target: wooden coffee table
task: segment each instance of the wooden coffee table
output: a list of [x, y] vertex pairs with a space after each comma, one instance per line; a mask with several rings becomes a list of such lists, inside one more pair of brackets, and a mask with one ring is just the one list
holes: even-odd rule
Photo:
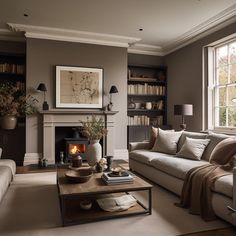
[[[68, 182], [65, 176], [65, 172], [69, 169], [65, 167], [61, 167], [57, 169], [57, 180], [58, 192], [60, 203], [61, 214], [63, 226], [85, 223], [95, 221], [103, 220], [128, 216], [132, 216], [140, 214], [152, 214], [152, 194], [151, 196], [152, 185], [148, 183], [139, 177], [135, 177], [134, 183], [129, 184], [109, 185], [109, 186], [104, 183], [101, 178], [102, 173], [94, 173], [90, 180], [85, 183], [73, 184]], [[119, 212], [107, 212], [100, 209], [96, 201], [96, 199], [102, 195], [107, 194], [111, 194], [115, 196], [121, 195], [125, 193], [136, 192], [138, 191], [146, 191], [148, 194], [148, 206], [146, 206], [137, 199], [137, 204], [125, 211]], [[90, 199], [93, 203], [91, 210], [82, 210], [79, 205], [80, 201], [86, 199]]]

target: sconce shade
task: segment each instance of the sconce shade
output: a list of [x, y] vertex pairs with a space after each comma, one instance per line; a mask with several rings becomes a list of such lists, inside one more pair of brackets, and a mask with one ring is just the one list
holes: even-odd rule
[[109, 92], [110, 94], [114, 93], [118, 93], [118, 91], [117, 87], [113, 85], [113, 87], [112, 85]]
[[194, 115], [193, 114], [193, 105], [191, 104], [184, 104], [180, 105], [174, 105], [174, 115], [190, 116]]
[[37, 90], [41, 91], [45, 91], [43, 92], [47, 91], [46, 85], [44, 83], [40, 83], [37, 89]]

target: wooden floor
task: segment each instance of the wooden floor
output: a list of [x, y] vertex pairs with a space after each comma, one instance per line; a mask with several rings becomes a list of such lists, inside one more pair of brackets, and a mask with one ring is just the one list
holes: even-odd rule
[[185, 236], [236, 236], [236, 229], [232, 227], [232, 228], [223, 229], [219, 230], [213, 230], [196, 233], [182, 235]]

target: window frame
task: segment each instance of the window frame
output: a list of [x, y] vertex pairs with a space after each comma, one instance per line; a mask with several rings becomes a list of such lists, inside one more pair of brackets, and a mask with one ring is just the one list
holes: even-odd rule
[[[232, 84], [228, 79], [228, 83], [222, 85], [218, 84], [217, 83], [217, 53], [216, 55], [217, 48], [221, 47], [225, 45], [228, 45], [227, 60], [227, 78], [229, 79], [230, 68], [229, 57], [229, 44], [236, 42], [236, 36], [234, 35], [235, 36], [230, 39], [222, 41], [218, 44], [210, 45], [207, 47], [208, 51], [207, 55], [208, 57], [207, 65], [208, 71], [207, 78], [208, 76], [207, 87], [207, 121], [208, 119], [207, 126], [208, 130], [212, 130], [221, 133], [235, 133], [236, 131], [236, 127], [230, 126], [216, 126], [216, 109], [218, 109], [221, 107], [225, 107], [226, 109], [226, 125], [228, 125], [228, 108], [231, 107], [236, 107], [236, 102], [235, 105], [229, 105], [228, 102], [228, 89], [231, 85], [236, 87], [236, 81]], [[216, 105], [217, 97], [217, 92], [218, 90], [223, 87], [227, 88], [226, 89], [226, 97], [225, 102], [226, 102], [224, 106], [220, 106], [220, 104]]]

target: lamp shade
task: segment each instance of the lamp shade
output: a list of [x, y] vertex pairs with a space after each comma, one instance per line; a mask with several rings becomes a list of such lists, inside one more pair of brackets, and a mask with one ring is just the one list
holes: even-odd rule
[[110, 94], [114, 93], [118, 93], [118, 91], [117, 87], [113, 85], [113, 87], [112, 85], [109, 92]]
[[37, 90], [41, 91], [45, 91], [43, 92], [47, 91], [46, 85], [44, 83], [40, 83], [37, 89]]
[[174, 115], [190, 116], [194, 115], [193, 114], [193, 105], [191, 104], [184, 104], [180, 105], [174, 105]]

